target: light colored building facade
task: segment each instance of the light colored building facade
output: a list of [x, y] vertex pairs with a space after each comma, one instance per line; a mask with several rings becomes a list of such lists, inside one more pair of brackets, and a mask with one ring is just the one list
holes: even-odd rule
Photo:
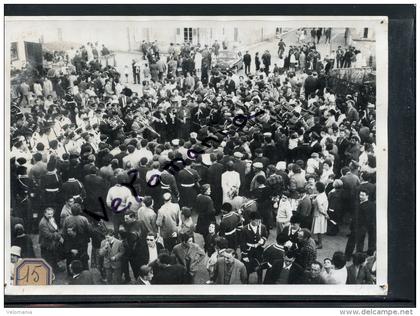
[[222, 45], [223, 42], [231, 49], [242, 47], [267, 40], [271, 40], [275, 38], [278, 28], [275, 23], [259, 21], [254, 23], [249, 23], [249, 21], [225, 21], [221, 22], [209, 21], [167, 21], [164, 28], [160, 24], [154, 25], [143, 23], [133, 26], [129, 36], [131, 44], [131, 49], [137, 50], [143, 40], [148, 41], [157, 40], [159, 46], [164, 52], [171, 43], [180, 43], [189, 42], [193, 44], [207, 45], [211, 46], [216, 40]]

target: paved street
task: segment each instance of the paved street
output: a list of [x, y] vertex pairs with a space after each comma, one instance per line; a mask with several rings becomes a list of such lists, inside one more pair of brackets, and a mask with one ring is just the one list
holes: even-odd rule
[[[132, 60], [142, 60], [142, 54], [138, 52], [116, 52], [116, 56], [115, 58], [117, 70], [123, 74], [124, 72], [125, 65], [128, 65], [129, 73], [128, 82], [126, 82], [124, 77], [122, 82], [140, 95], [142, 86], [138, 84], [133, 84], [133, 79], [131, 69]], [[269, 50], [272, 57], [272, 67], [280, 60], [277, 54], [279, 38], [274, 38], [268, 41], [265, 41], [251, 45], [247, 48], [241, 48], [240, 50], [243, 55], [247, 49], [252, 57], [251, 68], [251, 72], [255, 72], [255, 65], [254, 61], [255, 53], [259, 52], [260, 58], [265, 50]], [[316, 45], [317, 49], [320, 53], [322, 58], [330, 54], [332, 50], [336, 50], [338, 46], [345, 47], [345, 41], [344, 36], [345, 28], [333, 28], [331, 38], [331, 43], [325, 43], [325, 36], [321, 37], [319, 44]], [[282, 37], [287, 46], [286, 51], [290, 45], [301, 45], [298, 41], [295, 29], [282, 34]], [[368, 56], [369, 52], [374, 51], [374, 42], [366, 41], [354, 41], [353, 45], [364, 52], [364, 56]], [[312, 41], [309, 31], [304, 41], [305, 43]], [[243, 73], [243, 68], [239, 73]]]

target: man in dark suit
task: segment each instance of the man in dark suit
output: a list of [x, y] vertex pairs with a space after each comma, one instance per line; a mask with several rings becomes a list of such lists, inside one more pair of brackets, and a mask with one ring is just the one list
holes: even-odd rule
[[35, 258], [35, 252], [34, 254], [33, 244], [32, 240], [29, 235], [25, 234], [25, 232], [23, 224], [16, 224], [14, 228], [15, 234], [14, 239], [13, 237], [11, 245], [20, 247], [21, 251], [21, 258]]
[[185, 267], [180, 264], [174, 264], [170, 255], [164, 253], [159, 256], [157, 264], [158, 264], [157, 272], [154, 276], [152, 280], [152, 284], [190, 284], [190, 278]]
[[[238, 152], [234, 152], [233, 157], [234, 155], [233, 162], [233, 170], [239, 173], [240, 177], [240, 183], [242, 184], [246, 183], [246, 172], [247, 166], [245, 161], [241, 160], [243, 158], [243, 154], [242, 153], [237, 151]], [[241, 184], [239, 195], [242, 195], [245, 188], [245, 186]]]
[[347, 267], [347, 279], [346, 284], [369, 284], [368, 276], [368, 272], [366, 267], [365, 264], [367, 257], [367, 255], [359, 252], [352, 255], [353, 263], [351, 266]]
[[308, 99], [308, 96], [312, 93], [316, 91], [318, 87], [318, 74], [315, 72], [314, 72], [306, 78], [304, 82], [305, 95], [305, 99]]
[[349, 136], [347, 135], [351, 131], [347, 130], [341, 129], [339, 133], [339, 137], [337, 138], [336, 145], [337, 145], [339, 161], [338, 162], [340, 167], [343, 167], [345, 162], [345, 154], [344, 154], [350, 144]]
[[356, 210], [354, 218], [352, 219], [351, 228], [351, 232], [348, 240], [346, 246], [345, 252], [347, 260], [350, 260], [352, 254], [355, 246], [356, 245], [357, 252], [363, 252], [365, 238], [368, 233], [368, 253], [372, 253], [376, 248], [376, 204], [369, 200], [369, 194], [368, 190], [364, 189], [359, 192], [360, 205]]
[[312, 209], [312, 204], [308, 191], [312, 189], [308, 187], [304, 188], [299, 188], [298, 191], [300, 197], [297, 208], [296, 212], [299, 216], [301, 220], [301, 227], [306, 228], [310, 229], [312, 224], [312, 219], [311, 215]]
[[245, 73], [247, 76], [250, 72], [251, 56], [248, 51], [247, 50], [243, 57], [243, 61], [245, 66]]
[[210, 154], [210, 158], [212, 165], [208, 169], [208, 174], [207, 179], [209, 184], [211, 188], [211, 197], [214, 202], [214, 205], [216, 210], [216, 214], [219, 214], [221, 209], [222, 203], [222, 198], [223, 194], [221, 186], [221, 177], [225, 169], [224, 165], [218, 160], [215, 159], [219, 158], [223, 158], [223, 154], [216, 156], [216, 154]]
[[367, 172], [362, 172], [360, 175], [361, 180], [359, 188], [361, 190], [367, 190], [369, 193], [369, 200], [372, 201], [376, 201], [376, 185], [370, 182], [369, 181], [371, 177]]
[[224, 86], [227, 93], [228, 94], [230, 95], [232, 92], [235, 93], [236, 89], [234, 80], [232, 78], [232, 74], [230, 71], [228, 74], [228, 77], [225, 82]]
[[137, 168], [138, 172], [138, 176], [134, 185], [136, 188], [136, 184], [137, 186], [138, 192], [141, 194], [146, 194], [146, 184], [147, 186], [146, 178], [146, 174], [150, 169], [151, 168], [147, 166], [148, 161], [146, 157], [142, 157], [140, 160], [139, 167]]
[[[291, 252], [286, 252], [284, 259], [284, 262], [281, 268], [281, 270], [275, 284], [302, 284], [303, 279], [304, 275], [304, 270], [299, 264], [295, 262], [295, 258]], [[279, 269], [279, 267], [276, 268]]]
[[209, 184], [204, 184], [201, 188], [201, 193], [196, 197], [195, 206], [195, 211], [198, 215], [196, 227], [196, 232], [200, 234], [205, 238], [208, 233], [208, 228], [210, 224], [216, 222], [214, 203], [210, 196], [211, 194], [211, 188]]
[[140, 285], [151, 285], [150, 281], [153, 279], [153, 271], [151, 267], [147, 265], [142, 265], [140, 268], [140, 273], [135, 284]]
[[343, 202], [345, 207], [345, 211], [353, 218], [355, 214], [358, 202], [358, 197], [360, 181], [358, 177], [353, 173], [351, 171], [349, 167], [344, 167], [340, 170], [342, 175], [341, 180], [343, 183]]
[[140, 223], [137, 221], [136, 214], [133, 210], [126, 210], [124, 214], [124, 219], [123, 228], [119, 232], [122, 238], [124, 245], [125, 250], [124, 255], [122, 258], [122, 273], [123, 273], [125, 282], [128, 283], [131, 281], [131, 277], [129, 275], [129, 266], [131, 266], [135, 280], [139, 274], [139, 269], [141, 265], [140, 261], [141, 257], [141, 232]]
[[70, 264], [70, 269], [72, 276], [72, 277], [69, 282], [69, 285], [93, 285], [95, 284], [93, 276], [91, 272], [91, 271], [83, 269], [83, 265], [81, 261], [77, 260], [73, 260]]
[[271, 63], [271, 56], [268, 50], [266, 50], [264, 54], [262, 56], [262, 61], [264, 65], [264, 71], [268, 77], [269, 72]]
[[140, 257], [140, 261], [139, 259], [140, 266], [145, 265], [153, 266], [164, 248], [164, 247], [161, 243], [157, 242], [157, 236], [155, 233], [149, 232], [146, 237], [146, 238], [141, 241], [141, 251], [139, 251]]
[[105, 201], [106, 199], [108, 188], [106, 181], [102, 177], [97, 174], [99, 170], [94, 166], [90, 166], [88, 170], [88, 174], [84, 178], [84, 184], [86, 192], [86, 197], [83, 203], [84, 207], [89, 211], [96, 213], [101, 213], [101, 206], [97, 198], [101, 197]]
[[304, 276], [303, 284], [325, 284], [325, 280], [321, 277], [322, 265], [319, 261], [313, 261], [311, 265], [310, 271], [305, 273], [305, 278]]

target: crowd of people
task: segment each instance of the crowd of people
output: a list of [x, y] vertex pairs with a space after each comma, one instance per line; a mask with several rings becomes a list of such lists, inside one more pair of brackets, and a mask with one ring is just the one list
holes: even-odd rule
[[[324, 63], [315, 45], [288, 46], [281, 40], [278, 51], [288, 57], [288, 63], [272, 67], [265, 51], [264, 66], [244, 73], [235, 68], [223, 73], [212, 63], [215, 46], [170, 45], [167, 56], [160, 53], [156, 43], [141, 47], [150, 72], [137, 71], [137, 62], [133, 60], [133, 79], [143, 83], [139, 94], [124, 84], [122, 75], [112, 66], [104, 67], [83, 53], [68, 59], [67, 71], [51, 77], [40, 74], [23, 77], [18, 90], [21, 95], [12, 102], [10, 139], [11, 230], [12, 262], [35, 255], [33, 241], [39, 243], [40, 253], [56, 273], [67, 271], [67, 284], [246, 284], [255, 272], [257, 283], [272, 284], [374, 284], [376, 280], [376, 208], [375, 107], [357, 94], [337, 95], [328, 84]], [[348, 232], [349, 225], [350, 231], [345, 249], [331, 249], [331, 258], [320, 259], [318, 253], [325, 245], [324, 236]], [[203, 269], [207, 274], [203, 282]]]

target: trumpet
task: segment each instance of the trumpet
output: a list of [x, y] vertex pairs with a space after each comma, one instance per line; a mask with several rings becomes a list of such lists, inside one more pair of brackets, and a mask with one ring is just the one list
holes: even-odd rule
[[149, 124], [148, 120], [145, 117], [139, 116], [138, 119], [140, 123], [141, 124], [147, 129], [156, 135], [158, 135], [159, 138], [160, 136], [160, 134], [155, 131]]

